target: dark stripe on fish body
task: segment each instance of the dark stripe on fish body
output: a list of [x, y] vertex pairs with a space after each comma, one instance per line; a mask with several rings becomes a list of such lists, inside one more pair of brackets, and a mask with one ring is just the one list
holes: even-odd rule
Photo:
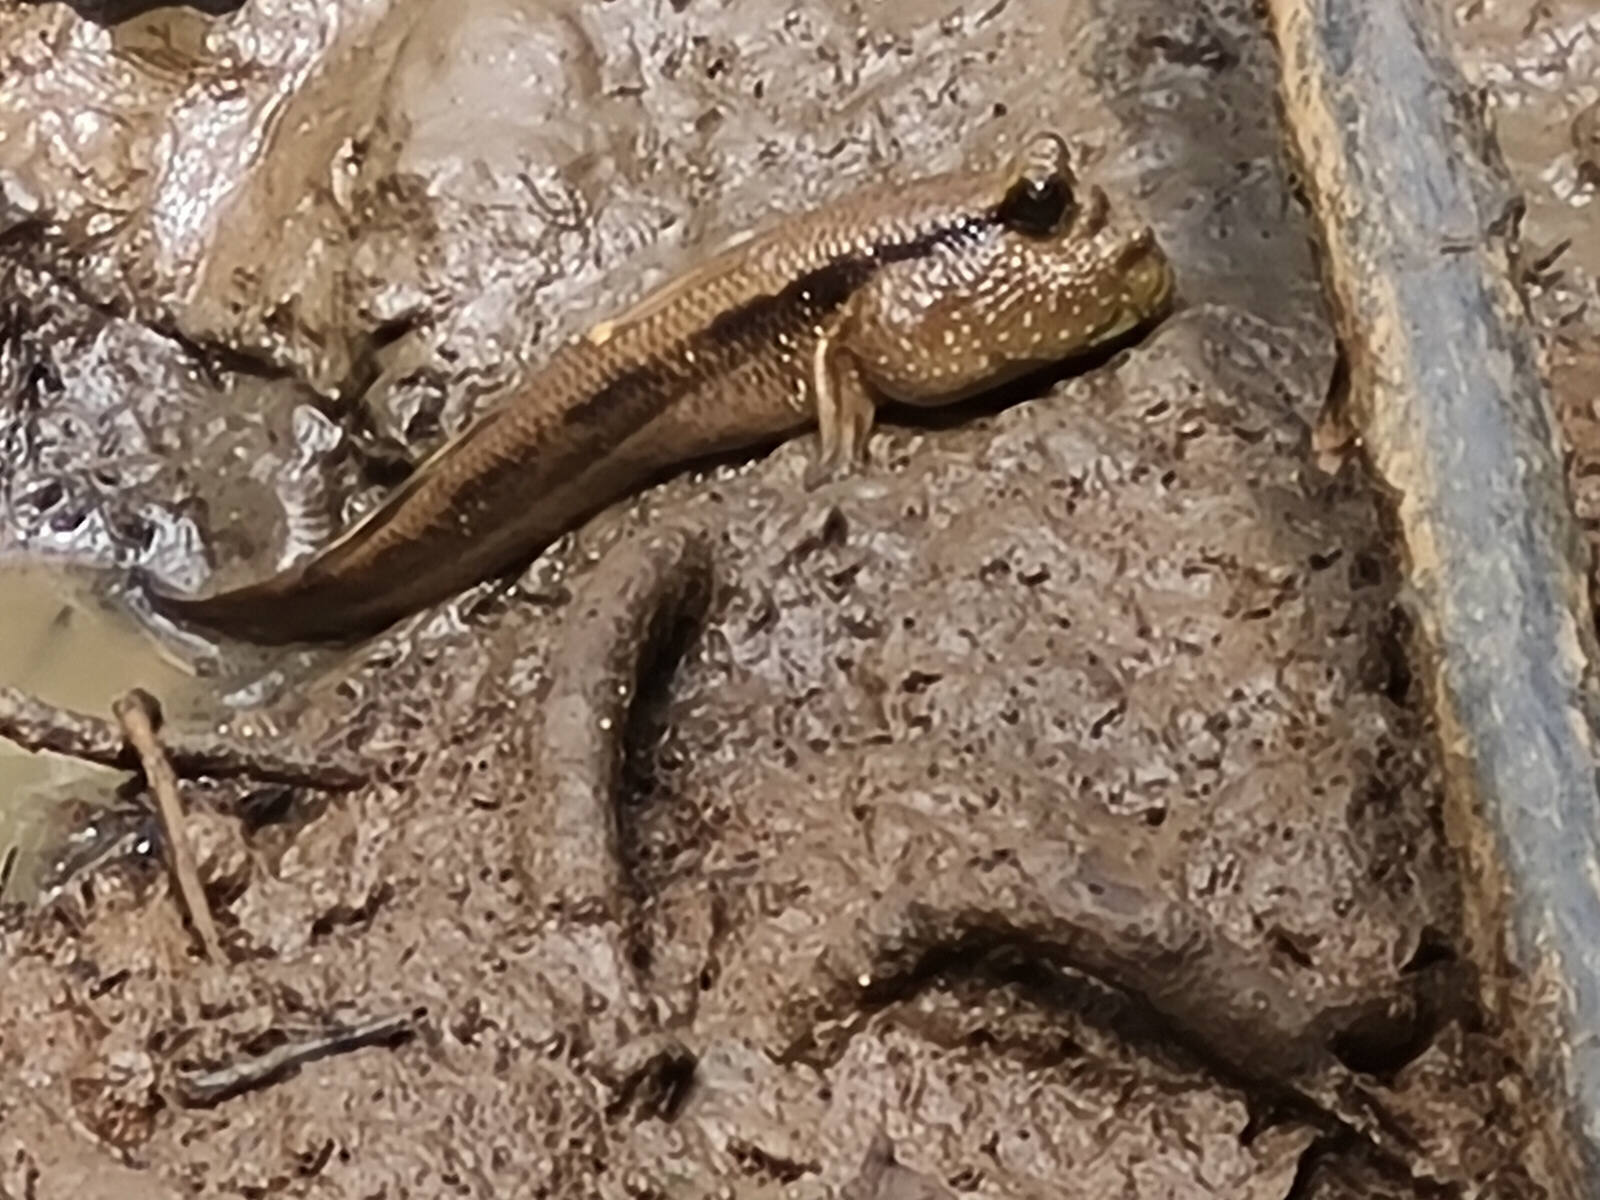
[[[905, 241], [885, 242], [861, 254], [845, 255], [795, 279], [777, 293], [757, 297], [716, 316], [708, 324], [647, 361], [627, 368], [561, 415], [560, 422], [576, 435], [562, 447], [567, 464], [596, 461], [622, 438], [645, 427], [691, 390], [699, 380], [727, 376], [768, 349], [784, 333], [805, 331], [838, 310], [884, 266], [912, 261], [977, 240], [998, 228], [999, 214], [992, 211], [963, 217]], [[455, 519], [471, 522], [473, 513], [493, 513], [495, 492], [513, 479], [520, 488], [526, 465], [509, 460], [467, 482], [453, 505]]]
[[[627, 370], [568, 411], [567, 420], [575, 424], [597, 420], [597, 411], [616, 403], [629, 412], [628, 428], [637, 428], [668, 407], [699, 378], [730, 372], [765, 350], [773, 338], [789, 329], [805, 330], [841, 307], [884, 266], [923, 258], [944, 247], [954, 248], [990, 232], [997, 224], [993, 213], [965, 217], [906, 241], [882, 243], [865, 253], [840, 257], [795, 279], [776, 294], [762, 295], [716, 316], [705, 328], [692, 333], [651, 361]], [[629, 401], [635, 388], [648, 392], [658, 406], [655, 412], [638, 412]]]

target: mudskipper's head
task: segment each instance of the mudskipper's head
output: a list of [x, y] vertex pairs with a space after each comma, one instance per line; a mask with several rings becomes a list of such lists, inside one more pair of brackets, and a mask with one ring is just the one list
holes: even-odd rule
[[1166, 312], [1173, 292], [1173, 272], [1150, 227], [1115, 209], [1098, 186], [1080, 184], [1072, 169], [1067, 143], [1057, 134], [1046, 132], [1032, 136], [996, 181], [1003, 194], [993, 214], [1002, 229], [994, 286], [1000, 303], [990, 305], [998, 324], [993, 337], [1004, 337], [1006, 355], [1054, 362], [1111, 341]]

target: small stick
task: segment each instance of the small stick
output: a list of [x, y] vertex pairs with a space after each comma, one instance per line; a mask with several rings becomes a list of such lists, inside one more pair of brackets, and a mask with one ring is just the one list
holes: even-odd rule
[[205, 892], [183, 834], [183, 814], [178, 792], [177, 778], [156, 733], [159, 716], [158, 702], [148, 693], [136, 687], [113, 704], [113, 711], [125, 732], [128, 742], [139, 755], [146, 780], [156, 800], [163, 828], [168, 864], [209, 959], [218, 963], [227, 963]]
[[212, 1070], [180, 1072], [176, 1075], [177, 1100], [187, 1107], [203, 1107], [213, 1105], [247, 1091], [289, 1078], [308, 1062], [374, 1045], [386, 1045], [412, 1033], [423, 1009], [371, 1020], [352, 1026], [332, 1028], [312, 1036], [283, 1044], [263, 1054]]
[[[240, 778], [336, 791], [354, 789], [365, 782], [365, 774], [352, 765], [341, 761], [310, 761], [264, 748], [244, 746], [214, 733], [182, 733], [175, 730], [165, 738], [166, 751], [174, 771], [181, 777]], [[0, 736], [30, 751], [48, 751], [114, 768], [137, 769], [141, 762], [116, 722], [50, 705], [14, 688], [0, 687]]]

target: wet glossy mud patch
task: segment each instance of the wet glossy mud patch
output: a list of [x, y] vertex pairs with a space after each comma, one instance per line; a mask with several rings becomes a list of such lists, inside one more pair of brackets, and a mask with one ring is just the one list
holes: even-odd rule
[[1600, 59], [1600, 20], [1589, 5], [1574, 2], [1534, 3], [1529, 0], [1496, 0], [1462, 11], [1453, 27], [1468, 77], [1485, 89], [1494, 107], [1497, 137], [1527, 210], [1520, 226], [1523, 245], [1522, 284], [1550, 367], [1549, 378], [1569, 453], [1568, 472], [1577, 514], [1592, 548], [1600, 543], [1600, 509], [1595, 480], [1600, 477], [1600, 433], [1594, 401], [1596, 370], [1600, 363], [1600, 270], [1595, 231], [1600, 221], [1600, 141], [1596, 141], [1600, 103], [1592, 82]]
[[[164, 73], [112, 122], [84, 122], [28, 182], [48, 277], [109, 325], [105, 278], [126, 284], [128, 325], [163, 327], [161, 369], [233, 352], [214, 390], [176, 370], [168, 385], [46, 389], [42, 420], [109, 397], [130, 402], [153, 473], [94, 499], [193, 514], [168, 558], [93, 539], [77, 549], [105, 569], [141, 560], [170, 574], [266, 570], [296, 539], [296, 463], [345, 518], [371, 489], [348, 445], [362, 421], [421, 451], [566, 330], [619, 307], [716, 229], [843, 190], [864, 176], [949, 166], [1043, 121], [1077, 136], [1090, 171], [1144, 204], [1179, 266], [1188, 309], [1146, 345], [1047, 396], [941, 427], [884, 430], [861, 477], [804, 493], [810, 442], [675, 480], [593, 522], [508, 587], [487, 586], [389, 632], [320, 676], [284, 659], [234, 723], [361, 757], [373, 784], [336, 800], [252, 783], [188, 785], [187, 832], [228, 961], [206, 960], [150, 861], [88, 875], [5, 937], [0, 1019], [6, 1131], [43, 1110], [168, 1194], [824, 1195], [903, 1185], [998, 1197], [1056, 1194], [1066, 1179], [1089, 1194], [1416, 1196], [1466, 1180], [1515, 1196], [1524, 1087], [1457, 973], [1455, 895], [1434, 824], [1434, 770], [1411, 706], [1395, 573], [1361, 477], [1318, 473], [1307, 448], [1333, 359], [1303, 225], [1287, 194], [1271, 112], [1271, 56], [1242, 4], [998, 4], [517, 7], [478, 1], [395, 10], [309, 5], [97, 32], [46, 6], [49, 57], [8, 42], [34, 96], [59, 105], [154, 56]], [[102, 136], [137, 150], [165, 130], [188, 177], [186, 223], [164, 224], [161, 171], [120, 190], [81, 170]], [[38, 1141], [5, 1168], [56, 1172], [71, 1153]], [[117, 217], [97, 258], [66, 252], [101, 213]], [[85, 473], [86, 439], [64, 431], [54, 443], [69, 479]], [[49, 545], [10, 512], [19, 546]]]
[[[883, 439], [891, 481], [817, 497], [752, 558], [741, 552], [723, 617], [679, 672], [672, 727], [643, 753], [655, 803], [636, 816], [654, 865], [658, 929], [678, 930], [678, 950], [655, 955], [651, 974], [682, 996], [696, 1027], [763, 1044], [778, 1061], [842, 1069], [858, 1043], [937, 1011], [980, 1044], [1003, 1034], [942, 1007], [975, 982], [1053, 968], [1136, 997], [1131, 1027], [1093, 1003], [1064, 1017], [1074, 1042], [1102, 1021], [1124, 1035], [1143, 1022], [1250, 1090], [1252, 1062], [1275, 1064], [1267, 1095], [1298, 1074], [1301, 1055], [1363, 1079], [1429, 1076], [1430, 1084], [1379, 1087], [1387, 1121], [1411, 1126], [1400, 1142], [1432, 1143], [1443, 1172], [1456, 1152], [1427, 1105], [1444, 1052], [1433, 1044], [1468, 995], [1452, 965], [1453, 899], [1428, 804], [1433, 785], [1408, 710], [1392, 570], [1373, 534], [1377, 517], [1357, 478], [1322, 478], [1305, 465], [1307, 430], [1248, 355], [1253, 323], [1216, 311], [1179, 317], [1115, 373], [997, 417], [972, 457], [943, 458], [916, 434]], [[1260, 1002], [1259, 1046], [1224, 1014]], [[1140, 957], [1163, 977], [1133, 981], [1119, 970]], [[1205, 1019], [1181, 1010], [1216, 981]], [[780, 1088], [753, 1122], [799, 1101]], [[1021, 515], [1042, 505], [1054, 511], [1045, 523]], [[1094, 849], [1109, 874], [1078, 859]], [[1251, 983], [1248, 961], [1272, 977]]]
[[[456, 1173], [464, 1145], [496, 1146], [482, 1177], [533, 1173], [555, 1191], [618, 1176], [823, 1188], [847, 1181], [878, 1122], [898, 1130], [900, 1153], [929, 1177], [1002, 1195], [1041, 1194], [1066, 1173], [1112, 1185], [1134, 1166], [1280, 1196], [1302, 1177], [1345, 1195], [1363, 1173], [1404, 1195], [1420, 1180], [1503, 1177], [1516, 1141], [1475, 1138], [1484, 1084], [1513, 1088], [1451, 970], [1452, 905], [1426, 800], [1432, 788], [1387, 639], [1395, 583], [1358, 478], [1320, 476], [1306, 465], [1307, 430], [1279, 389], [1306, 365], [1257, 341], [1255, 319], [1204, 309], [1181, 317], [1114, 370], [952, 433], [887, 432], [874, 442], [875, 472], [796, 503], [787, 479], [803, 470], [804, 447], [781, 452], [764, 473], [670, 486], [654, 501], [712, 539], [717, 597], [689, 638], [612, 619], [657, 603], [608, 580], [643, 533], [571, 576], [571, 601], [552, 614], [504, 600], [476, 615], [472, 630], [410, 634], [373, 675], [342, 682], [364, 749], [396, 782], [332, 806], [269, 856], [222, 817], [197, 821], [232, 965], [197, 964], [171, 911], [103, 875], [72, 912], [88, 1010], [138, 1024], [140, 1049], [118, 1070], [60, 1064], [96, 1136], [239, 1189], [274, 1186], [253, 1164], [354, 1186], [392, 1171]], [[562, 830], [552, 785], [576, 778], [596, 807], [619, 797], [603, 772], [561, 756], [576, 735], [628, 762], [619, 808], [630, 886], [598, 885], [599, 905], [568, 904], [559, 884], [582, 866], [580, 838], [553, 839], [544, 869], [512, 850]], [[655, 642], [676, 653], [596, 663], [589, 704], [624, 736], [551, 727], [564, 670], [552, 660], [549, 687], [491, 666], [507, 649], [611, 625], [618, 646]], [[186, 1105], [184, 1087], [341, 1028], [421, 1010], [414, 1039], [303, 1064], [299, 1073], [211, 1105]], [[666, 1031], [695, 1065], [667, 1120], [617, 1108], [618, 1062]], [[55, 977], [55, 932], [37, 927], [13, 943], [14, 979]], [[306, 1111], [357, 1094], [387, 1113], [381, 1124]], [[448, 1113], [448, 1141], [399, 1134], [394, 1116], [414, 1124]], [[201, 990], [178, 1011], [149, 1002], [174, 979]], [[467, 701], [452, 726], [430, 730], [439, 695]], [[637, 717], [615, 680], [647, 691], [648, 721]], [[68, 1015], [29, 1007], [24, 1018], [53, 1028]], [[1271, 998], [1254, 1027], [1228, 1016]], [[669, 589], [686, 559], [651, 567]], [[205, 1117], [204, 1142], [180, 1132]]]

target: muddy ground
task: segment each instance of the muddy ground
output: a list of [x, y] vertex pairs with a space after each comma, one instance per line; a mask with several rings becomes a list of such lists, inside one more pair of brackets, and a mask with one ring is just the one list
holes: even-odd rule
[[[1408, 667], [1402, 580], [1360, 463], [1312, 452], [1336, 351], [1274, 112], [1274, 58], [1248, 3], [931, 3], [332, 4], [284, 2], [222, 15], [172, 8], [112, 25], [88, 2], [0, 8], [0, 270], [6, 554], [58, 571], [63, 648], [85, 627], [120, 629], [102, 658], [145, 663], [175, 719], [362, 757], [374, 781], [354, 793], [191, 783], [189, 824], [230, 961], [205, 962], [170, 892], [136, 788], [126, 789], [11, 922], [0, 946], [0, 1195], [303, 1196], [1425, 1196], [1540, 1196], [1539, 1083], [1519, 1073], [1517, 1032], [1488, 1026], [1475, 1005], [1428, 733]], [[185, 585], [257, 575], [329, 535], [565, 336], [626, 303], [722, 233], [859, 184], [993, 158], [1039, 124], [1068, 133], [1094, 179], [1151, 220], [1178, 268], [1183, 307], [1143, 344], [1038, 393], [880, 430], [859, 477], [804, 490], [812, 440], [686, 473], [597, 518], [508, 585], [486, 585], [353, 651], [263, 655], [141, 626], [133, 567]], [[1494, 88], [1559, 5], [1466, 6], [1463, 45]], [[232, 1074], [324, 1034], [390, 1019], [382, 1035], [220, 1098]], [[1572, 256], [1577, 315], [1532, 274], [1551, 345], [1592, 358], [1591, 279]], [[1547, 186], [1543, 145], [1510, 129], [1508, 153], [1529, 189]], [[1572, 219], [1566, 197], [1531, 211], [1530, 242]], [[64, 780], [55, 799], [103, 800], [109, 784]]]
[[1494, 101], [1496, 123], [1508, 163], [1527, 201], [1525, 287], [1538, 327], [1569, 450], [1569, 476], [1579, 519], [1593, 546], [1600, 538], [1600, 358], [1600, 138], [1600, 15], [1592, 4], [1544, 1], [1467, 5], [1460, 29], [1461, 56], [1470, 78], [1485, 88]]

